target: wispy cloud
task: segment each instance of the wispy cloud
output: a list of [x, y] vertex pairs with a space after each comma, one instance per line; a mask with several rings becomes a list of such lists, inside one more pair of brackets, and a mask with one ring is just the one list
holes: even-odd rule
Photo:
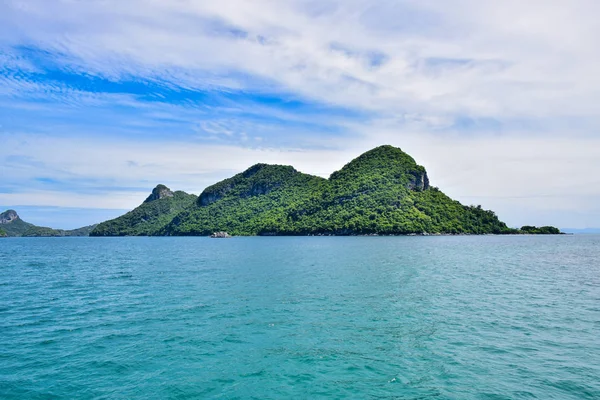
[[562, 115], [580, 115], [597, 111], [598, 107], [585, 101], [596, 95], [599, 82], [595, 72], [600, 59], [594, 43], [600, 29], [591, 16], [600, 10], [596, 1], [510, 2], [493, 4], [461, 0], [442, 2], [326, 2], [325, 7], [305, 1], [248, 3], [244, 1], [167, 3], [137, 0], [126, 2], [72, 2], [46, 1], [9, 2], [4, 13], [5, 30], [14, 29], [14, 34], [4, 34], [10, 44], [27, 43], [49, 50], [56, 61], [73, 70], [105, 76], [116, 80], [137, 77], [157, 80], [188, 88], [218, 87], [224, 90], [285, 90], [319, 101], [386, 112], [449, 113], [457, 112], [496, 117], [520, 115], [554, 117]]
[[[2, 162], [3, 174], [21, 178], [3, 180], [0, 204], [26, 204], [34, 193], [24, 189], [35, 188], [39, 204], [126, 208], [136, 205], [131, 192], [120, 192], [118, 188], [151, 186], [159, 181], [196, 192], [207, 184], [258, 161], [294, 164], [308, 172], [326, 175], [360, 152], [383, 142], [401, 146], [426, 165], [441, 188], [466, 202], [479, 202], [498, 211], [515, 225], [536, 214], [572, 226], [600, 223], [596, 204], [600, 195], [585, 179], [598, 172], [600, 115], [600, 52], [598, 48], [600, 3], [591, 0], [482, 2], [474, 0], [403, 0], [245, 1], [241, 0], [164, 2], [148, 0], [77, 2], [62, 0], [7, 1], [0, 6], [0, 136], [10, 144]], [[91, 200], [93, 188], [114, 187], [114, 203]], [[35, 181], [44, 169], [52, 178], [73, 188], [57, 191], [58, 183]], [[67, 192], [76, 193], [80, 200], [70, 202]], [[532, 209], [528, 216], [516, 210]]]

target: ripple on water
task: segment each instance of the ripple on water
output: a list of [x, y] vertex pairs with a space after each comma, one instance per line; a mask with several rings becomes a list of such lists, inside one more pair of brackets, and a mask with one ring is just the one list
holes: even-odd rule
[[259, 398], [516, 399], [600, 399], [600, 341], [596, 338], [600, 324], [600, 253], [599, 236], [485, 237], [273, 238], [240, 238], [228, 243], [200, 238], [25, 238], [2, 242], [0, 258], [7, 261], [0, 271], [0, 398], [144, 398]]

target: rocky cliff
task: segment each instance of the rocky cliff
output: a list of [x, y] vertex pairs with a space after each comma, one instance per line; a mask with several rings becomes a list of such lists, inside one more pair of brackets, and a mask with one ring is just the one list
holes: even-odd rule
[[172, 197], [174, 196], [174, 192], [173, 192], [166, 186], [162, 184], [159, 184], [153, 189], [151, 193], [146, 199], [143, 203], [146, 203], [166, 198]]
[[14, 210], [8, 210], [0, 214], [0, 224], [7, 224], [19, 219], [19, 217], [16, 211]]

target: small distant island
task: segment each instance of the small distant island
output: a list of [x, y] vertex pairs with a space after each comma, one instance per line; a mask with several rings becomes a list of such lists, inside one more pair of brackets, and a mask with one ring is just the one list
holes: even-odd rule
[[540, 227], [530, 226], [524, 226], [520, 228], [520, 233], [527, 234], [561, 234], [561, 232], [558, 228], [551, 226], [544, 226]]
[[54, 229], [46, 227], [37, 226], [22, 220], [15, 210], [7, 210], [0, 214], [0, 237], [53, 237], [76, 236], [89, 236], [89, 234], [97, 225], [93, 225], [71, 230]]
[[491, 211], [478, 206], [467, 206], [446, 196], [442, 191], [431, 185], [425, 168], [417, 164], [413, 158], [398, 148], [386, 145], [368, 151], [335, 172], [327, 179], [302, 173], [291, 166], [281, 165], [256, 164], [245, 171], [208, 187], [198, 196], [180, 191], [172, 191], [164, 185], [158, 185], [140, 206], [120, 217], [91, 226], [69, 231], [40, 227], [22, 221], [14, 210], [9, 210], [0, 216], [0, 224], [9, 236], [209, 236], [219, 232], [237, 236], [316, 235], [444, 235], [491, 234], [561, 234], [560, 229], [549, 226], [524, 226], [520, 229], [510, 228]]

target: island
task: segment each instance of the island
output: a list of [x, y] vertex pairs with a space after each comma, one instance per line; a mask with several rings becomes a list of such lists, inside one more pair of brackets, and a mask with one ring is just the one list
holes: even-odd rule
[[16, 211], [11, 209], [0, 213], [0, 237], [53, 237], [76, 236], [88, 236], [92, 230], [97, 226], [95, 225], [91, 225], [76, 229], [70, 230], [54, 229], [47, 227], [38, 226], [24, 221], [20, 217]]
[[400, 149], [384, 144], [357, 157], [327, 179], [303, 173], [288, 165], [257, 164], [242, 172], [208, 187], [198, 196], [181, 191], [173, 191], [163, 184], [158, 184], [140, 206], [115, 219], [73, 230], [63, 230], [37, 226], [22, 220], [14, 209], [0, 213], [0, 237], [11, 236], [31, 237], [96, 236], [203, 236], [224, 237], [234, 236], [331, 235], [449, 235], [492, 234], [561, 234], [560, 229], [550, 226], [538, 227], [527, 225], [519, 229], [509, 227], [492, 211], [483, 209], [480, 205], [464, 205], [446, 195], [439, 189], [431, 185], [425, 168]]
[[179, 191], [174, 192], [164, 185], [158, 185], [140, 206], [120, 217], [99, 224], [90, 232], [90, 236], [209, 236], [216, 232], [224, 232], [236, 236], [318, 235], [400, 235], [515, 234], [550, 234], [561, 233], [557, 228], [527, 226], [522, 229], [509, 228], [493, 211], [485, 210], [480, 206], [464, 205], [450, 198], [439, 189], [431, 185], [425, 168], [417, 164], [411, 156], [396, 147], [385, 145], [373, 149], [357, 157], [327, 179], [303, 173], [288, 165], [257, 164], [240, 173], [206, 188], [199, 196]]

